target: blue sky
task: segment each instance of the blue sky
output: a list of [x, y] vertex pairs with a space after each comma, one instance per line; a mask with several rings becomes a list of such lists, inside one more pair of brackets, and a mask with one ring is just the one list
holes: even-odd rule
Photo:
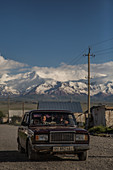
[[7, 59], [15, 60], [21, 62], [28, 64], [32, 66], [49, 67], [56, 67], [63, 63], [74, 65], [77, 64], [85, 64], [87, 61], [87, 57], [81, 56], [85, 53], [88, 54], [88, 47], [91, 46], [91, 53], [96, 54], [95, 58], [91, 58], [91, 63], [102, 63], [110, 61], [113, 61], [113, 0], [0, 0], [0, 51], [3, 56]]

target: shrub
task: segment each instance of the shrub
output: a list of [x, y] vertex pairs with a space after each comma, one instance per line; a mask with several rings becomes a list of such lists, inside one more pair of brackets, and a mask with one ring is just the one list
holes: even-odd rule
[[21, 122], [21, 120], [22, 118], [18, 116], [13, 116], [11, 119], [11, 123], [14, 124], [19, 124], [17, 123]]
[[91, 128], [88, 130], [91, 134], [107, 133], [113, 133], [113, 128], [106, 127], [102, 126], [95, 126]]
[[113, 128], [110, 128], [106, 127], [107, 134], [108, 133], [113, 133]]
[[99, 134], [100, 133], [105, 133], [106, 131], [106, 127], [102, 126], [95, 126], [89, 129], [90, 134], [91, 133], [95, 133]]

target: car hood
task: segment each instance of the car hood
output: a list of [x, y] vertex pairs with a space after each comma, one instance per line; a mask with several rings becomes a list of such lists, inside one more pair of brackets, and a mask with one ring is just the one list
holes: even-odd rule
[[72, 126], [48, 126], [50, 127], [46, 126], [39, 126], [37, 127], [29, 127], [29, 129], [36, 133], [47, 133], [55, 131], [75, 131], [77, 133], [88, 133], [87, 130], [78, 128], [75, 126], [70, 127]]

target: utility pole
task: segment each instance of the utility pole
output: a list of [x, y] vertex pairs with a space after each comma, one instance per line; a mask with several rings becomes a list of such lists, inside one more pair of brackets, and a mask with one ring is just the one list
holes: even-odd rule
[[10, 123], [10, 112], [9, 114], [10, 110], [10, 91], [9, 87], [7, 88], [8, 92], [8, 123]]
[[23, 115], [24, 117], [24, 101], [22, 104]]
[[93, 55], [90, 55], [90, 48], [89, 46], [89, 51], [87, 55], [85, 53], [84, 56], [88, 56], [88, 128], [90, 125], [90, 115], [91, 117], [90, 112], [90, 56], [93, 56], [94, 57], [96, 55], [91, 54]]

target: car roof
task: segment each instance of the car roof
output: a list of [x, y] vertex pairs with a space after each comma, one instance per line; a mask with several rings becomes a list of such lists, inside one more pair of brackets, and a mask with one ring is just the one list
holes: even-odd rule
[[[54, 112], [54, 113], [72, 113], [71, 111], [68, 111], [68, 110], [39, 110], [39, 109], [38, 110], [32, 110], [29, 113], [32, 113], [35, 112], [36, 113], [37, 112], [37, 113], [46, 113], [47, 112], [48, 113], [49, 112], [49, 113], [53, 113]], [[28, 112], [27, 112], [28, 113]]]

